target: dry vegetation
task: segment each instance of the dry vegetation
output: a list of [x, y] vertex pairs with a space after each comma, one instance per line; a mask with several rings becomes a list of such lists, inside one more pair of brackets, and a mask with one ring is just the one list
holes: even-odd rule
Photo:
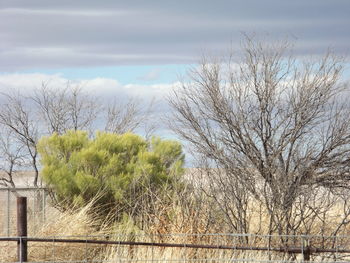
[[[350, 175], [350, 109], [348, 101], [344, 100], [349, 91], [349, 85], [341, 83], [343, 66], [342, 59], [330, 53], [316, 60], [302, 60], [295, 57], [289, 43], [275, 43], [260, 41], [247, 36], [242, 43], [242, 48], [238, 58], [232, 53], [220, 60], [214, 60], [204, 57], [203, 61], [188, 74], [188, 79], [168, 98], [173, 110], [173, 117], [170, 124], [172, 128], [189, 146], [202, 170], [204, 184], [199, 186], [220, 212], [231, 232], [246, 233], [262, 232], [268, 234], [290, 235], [303, 234], [335, 234], [346, 233], [350, 211], [348, 202]], [[260, 208], [264, 219], [261, 229], [253, 229], [252, 222]]]
[[[231, 234], [214, 234], [218, 233], [228, 233], [230, 229], [219, 209], [215, 209], [214, 203], [210, 203], [201, 191], [193, 191], [193, 189], [188, 189], [178, 193], [172, 198], [172, 202], [167, 202], [157, 199], [152, 204], [152, 213], [147, 212], [149, 208], [138, 218], [132, 218], [125, 215], [121, 221], [113, 223], [110, 219], [101, 219], [94, 212], [92, 203], [85, 207], [64, 212], [52, 210], [46, 223], [42, 225], [36, 236], [41, 237], [59, 237], [101, 239], [128, 241], [157, 242], [188, 244], [197, 244], [259, 246], [279, 247], [283, 244], [291, 246], [300, 246], [302, 241], [300, 237], [259, 236], [253, 234], [265, 234], [268, 229], [266, 225], [268, 213], [262, 209], [255, 209], [261, 206], [256, 203], [250, 203], [249, 208], [250, 217], [249, 225], [252, 235], [242, 236]], [[109, 261], [124, 260], [180, 260], [205, 262], [209, 259], [228, 261], [232, 259], [281, 260], [296, 260], [296, 255], [280, 253], [249, 251], [179, 248], [164, 248], [137, 246], [112, 246], [77, 244], [43, 243], [30, 243], [29, 248], [29, 260], [34, 262], [45, 261], [64, 261], [105, 260]], [[310, 228], [308, 233], [324, 236], [310, 238], [311, 246], [316, 247], [336, 247], [341, 248], [348, 247], [350, 239], [342, 238], [336, 239], [326, 237], [333, 234], [335, 230], [339, 228], [338, 236], [348, 235], [350, 228], [341, 220], [344, 216], [343, 205], [339, 200], [334, 200], [332, 206], [327, 208], [327, 213], [313, 220], [310, 225], [305, 224], [305, 229]], [[0, 252], [0, 262], [16, 262], [16, 245], [12, 243], [3, 243]], [[317, 260], [327, 261], [331, 260], [333, 255], [325, 257], [317, 256]]]

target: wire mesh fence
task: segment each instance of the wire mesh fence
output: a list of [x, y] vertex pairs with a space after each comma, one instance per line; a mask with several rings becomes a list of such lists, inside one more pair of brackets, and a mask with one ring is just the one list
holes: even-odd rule
[[16, 235], [17, 231], [16, 226], [16, 198], [19, 196], [23, 196], [27, 197], [28, 201], [28, 213], [27, 217], [31, 227], [28, 231], [30, 235], [35, 235], [41, 224], [45, 221], [49, 205], [48, 198], [49, 200], [48, 189], [46, 188], [0, 188], [0, 236], [11, 236]]
[[[18, 248], [24, 244], [28, 245], [28, 261], [33, 262], [306, 262], [350, 262], [350, 236], [282, 235], [230, 234], [222, 233], [190, 234], [186, 233], [158, 234], [146, 234], [139, 230], [133, 230], [124, 235], [110, 230], [104, 235], [88, 235], [64, 236], [63, 232], [68, 224], [61, 224], [58, 230], [59, 236], [48, 236], [39, 231], [45, 221], [49, 206], [47, 188], [20, 188], [12, 189], [2, 188], [0, 192], [2, 233], [0, 239], [0, 262], [17, 262], [21, 252]], [[16, 218], [17, 206], [19, 199], [25, 199], [27, 215], [23, 220], [31, 226], [28, 230], [28, 235], [18, 233], [23, 236], [17, 237], [17, 220], [22, 216]], [[20, 196], [26, 196], [26, 198], [16, 198]], [[41, 236], [36, 236], [38, 232]]]
[[[305, 253], [311, 253], [308, 262], [350, 262], [350, 236], [344, 236], [283, 236], [236, 234], [183, 234], [151, 235], [131, 233], [127, 235], [99, 236], [60, 236], [40, 238], [28, 237], [28, 261], [33, 262], [181, 262], [305, 262]], [[0, 249], [1, 255], [8, 255], [0, 257], [3, 262], [16, 262], [16, 255], [17, 243], [12, 241], [0, 242]]]

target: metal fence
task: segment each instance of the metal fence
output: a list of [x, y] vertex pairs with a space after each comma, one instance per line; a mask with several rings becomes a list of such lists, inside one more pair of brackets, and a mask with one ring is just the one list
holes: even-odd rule
[[13, 255], [2, 262], [16, 262], [17, 242], [28, 242], [28, 261], [35, 262], [165, 262], [267, 262], [350, 262], [350, 236], [288, 236], [235, 234], [182, 234], [152, 235], [130, 233], [122, 235], [116, 234], [112, 236], [68, 236], [42, 237], [18, 237], [0, 238], [0, 259], [2, 254]]
[[0, 188], [0, 236], [13, 236], [17, 234], [16, 225], [16, 198], [19, 196], [23, 196], [27, 197], [28, 203], [28, 221], [31, 227], [28, 229], [29, 235], [35, 235], [41, 224], [45, 221], [47, 213], [47, 209], [49, 206], [48, 198], [49, 200], [48, 189], [46, 188]]
[[[296, 235], [268, 235], [221, 233], [191, 234], [186, 233], [180, 234], [144, 234], [140, 229], [121, 234], [110, 229], [100, 236], [47, 236], [43, 233], [39, 236], [35, 236], [35, 228], [26, 230], [28, 225], [36, 225], [37, 227], [45, 221], [48, 206], [47, 201], [47, 189], [43, 188], [2, 189], [1, 192], [5, 196], [2, 208], [6, 210], [4, 218], [6, 235], [0, 236], [0, 262], [58, 262], [157, 262], [260, 262], [340, 262], [350, 262], [350, 236]], [[15, 198], [21, 195], [26, 197]]]

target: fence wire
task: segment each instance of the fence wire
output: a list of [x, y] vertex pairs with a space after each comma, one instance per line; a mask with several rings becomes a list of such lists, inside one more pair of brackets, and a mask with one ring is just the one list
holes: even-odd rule
[[[306, 248], [305, 244], [314, 249], [327, 249], [333, 251], [312, 253], [309, 262], [350, 262], [350, 236], [335, 237], [317, 236], [281, 236], [234, 234], [184, 234], [150, 235], [132, 233], [127, 235], [116, 234], [112, 236], [65, 236], [45, 237], [46, 242], [35, 242], [28, 237], [28, 258], [30, 262], [155, 262], [272, 262], [304, 262], [303, 250], [299, 253], [291, 253], [286, 250], [275, 251], [274, 248]], [[0, 242], [0, 255], [9, 255], [0, 257], [3, 262], [16, 262], [17, 242]], [[117, 244], [90, 244], [88, 240], [115, 241]], [[210, 245], [215, 248], [191, 248], [187, 244]], [[181, 247], [159, 247], [154, 243], [177, 244]], [[80, 240], [80, 243], [61, 243], [59, 239]], [[128, 245], [121, 242], [139, 242], [144, 245]], [[221, 249], [226, 246], [232, 249]], [[264, 250], [256, 250], [256, 248], [264, 248]]]
[[16, 198], [19, 196], [23, 196], [27, 197], [27, 202], [28, 222], [31, 227], [28, 231], [29, 235], [35, 235], [40, 227], [40, 225], [44, 223], [46, 219], [47, 212], [49, 205], [48, 198], [49, 200], [48, 189], [44, 188], [0, 188], [0, 236], [11, 236], [16, 235], [17, 231], [16, 226], [16, 213], [17, 209], [16, 204]]
[[[30, 262], [126, 262], [251, 262], [304, 262], [306, 253], [311, 253], [309, 262], [350, 262], [350, 236], [321, 236], [279, 235], [230, 234], [222, 233], [200, 234], [175, 233], [171, 234], [142, 234], [134, 233], [124, 234], [117, 233], [113, 234], [96, 236], [57, 236], [51, 237], [45, 236], [46, 242], [40, 242], [28, 239], [28, 258]], [[17, 229], [16, 218], [16, 196], [27, 196], [28, 225], [32, 226], [28, 230], [28, 238], [34, 238], [40, 227], [45, 221], [50, 209], [47, 188], [19, 188], [15, 189], [0, 188], [0, 236], [16, 238]], [[10, 241], [0, 237], [0, 262], [17, 262], [17, 240]], [[117, 241], [113, 244], [91, 244], [88, 240]], [[59, 239], [83, 240], [79, 243], [59, 242]], [[177, 246], [160, 246], [156, 244], [177, 244]], [[134, 244], [124, 244], [130, 241]], [[150, 243], [142, 245], [135, 243]]]

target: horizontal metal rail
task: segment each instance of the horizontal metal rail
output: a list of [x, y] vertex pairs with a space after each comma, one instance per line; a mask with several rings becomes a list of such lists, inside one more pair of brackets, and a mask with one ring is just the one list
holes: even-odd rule
[[14, 187], [16, 188], [8, 187], [0, 187], [0, 191], [8, 191], [12, 192], [21, 191], [25, 191], [42, 190], [50, 190], [50, 188], [44, 187]]
[[327, 248], [301, 247], [269, 247], [247, 246], [236, 246], [216, 245], [200, 244], [178, 243], [169, 243], [147, 242], [118, 241], [106, 240], [84, 239], [73, 239], [51, 238], [22, 237], [0, 237], [0, 241], [14, 241], [19, 242], [23, 241], [32, 242], [55, 243], [75, 243], [88, 244], [111, 245], [118, 245], [141, 246], [171, 247], [174, 248], [186, 248], [209, 249], [238, 250], [261, 251], [270, 251], [290, 253], [306, 253], [304, 252], [313, 253], [350, 253], [350, 249], [331, 248]]

